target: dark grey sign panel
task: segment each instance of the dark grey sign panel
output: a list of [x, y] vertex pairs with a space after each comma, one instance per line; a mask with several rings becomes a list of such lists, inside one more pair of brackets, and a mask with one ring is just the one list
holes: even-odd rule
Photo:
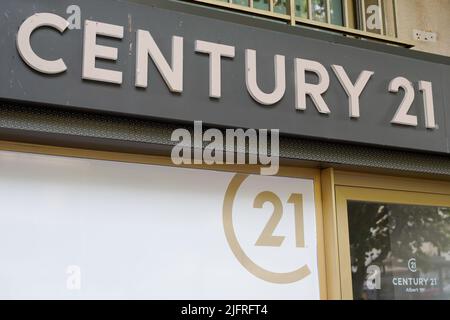
[[[20, 0], [2, 0], [0, 4], [1, 13], [0, 22], [0, 98], [32, 102], [173, 121], [187, 121], [202, 120], [205, 124], [234, 127], [280, 129], [281, 133], [299, 136], [444, 153], [449, 153], [450, 125], [449, 111], [450, 95], [450, 70], [447, 65], [296, 35], [245, 26], [234, 23], [147, 6], [109, 0]], [[173, 35], [184, 37], [184, 88], [181, 94], [171, 93], [154, 64], [149, 62], [149, 86], [145, 89], [135, 87], [136, 47], [136, 32], [139, 28], [150, 32], [166, 58], [170, 62]], [[52, 28], [41, 28], [32, 34], [31, 44], [36, 54], [49, 60], [63, 58], [68, 70], [60, 75], [45, 75], [31, 69], [21, 58], [16, 47], [17, 32], [24, 20], [36, 13], [49, 12], [68, 18], [67, 7], [73, 4], [80, 6], [82, 29], [67, 30], [62, 34]], [[123, 26], [125, 31], [123, 40], [100, 37], [96, 43], [118, 48], [118, 60], [114, 62], [98, 60], [97, 67], [123, 72], [123, 84], [117, 85], [82, 79], [83, 49], [83, 22], [89, 20]], [[329, 115], [320, 114], [311, 99], [307, 99], [307, 107], [305, 111], [295, 110], [294, 58], [314, 60], [325, 66], [330, 76], [330, 87], [323, 96], [331, 111]], [[282, 100], [273, 106], [264, 106], [255, 101], [247, 91], [245, 77], [245, 49], [256, 49], [258, 84], [263, 91], [272, 92], [274, 88], [274, 55], [284, 55], [286, 60], [286, 91]], [[202, 40], [234, 46], [236, 50], [234, 59], [222, 58], [222, 98], [214, 99], [209, 97], [209, 56], [195, 52], [195, 40]], [[375, 73], [360, 97], [361, 116], [357, 120], [349, 117], [348, 97], [330, 65], [343, 65], [353, 83], [364, 69]], [[402, 90], [397, 94], [388, 91], [390, 80], [400, 76], [407, 78], [415, 86], [415, 99], [408, 113], [418, 117], [418, 125], [414, 127], [390, 123], [405, 95]], [[430, 81], [433, 85], [434, 111], [438, 129], [426, 129], [423, 99], [418, 87], [418, 81]], [[311, 84], [318, 81], [311, 73], [307, 79]]]

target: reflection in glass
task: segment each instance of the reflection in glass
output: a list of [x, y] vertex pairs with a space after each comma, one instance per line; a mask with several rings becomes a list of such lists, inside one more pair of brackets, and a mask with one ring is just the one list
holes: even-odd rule
[[249, 1], [247, 0], [232, 0], [232, 3], [248, 7], [249, 5]]
[[[294, 0], [296, 17], [307, 19], [310, 18], [316, 21], [342, 26], [344, 25], [344, 17], [342, 0]], [[270, 11], [273, 7], [273, 12], [286, 15], [290, 14], [290, 0], [255, 0], [251, 1], [247, 0], [232, 0], [231, 3], [247, 7], [251, 5], [253, 8], [266, 11]], [[229, 0], [217, 0], [224, 2], [229, 2]], [[309, 11], [309, 5], [311, 5], [311, 14]]]
[[330, 19], [331, 19], [330, 23], [336, 25], [342, 26], [344, 25], [343, 20], [343, 13], [342, 0], [330, 0]]
[[348, 201], [348, 215], [352, 273], [353, 295], [355, 299], [450, 299], [450, 208], [365, 202], [355, 201]]
[[282, 14], [287, 14], [289, 13], [288, 6], [288, 0], [273, 0], [274, 6], [274, 12]]
[[295, 0], [295, 2], [296, 16], [298, 17], [307, 19], [308, 17], [308, 0]]
[[253, 8], [257, 9], [264, 10], [268, 11], [269, 9], [269, 0], [254, 0], [253, 3]]
[[[288, 14], [289, 12], [289, 8], [288, 10], [289, 4], [289, 0], [272, 0], [273, 1], [273, 11], [276, 13], [284, 14]], [[270, 10], [270, 0], [253, 0], [253, 8], [268, 11]]]
[[312, 0], [312, 18], [317, 21], [326, 23], [327, 21], [327, 1], [325, 0]]

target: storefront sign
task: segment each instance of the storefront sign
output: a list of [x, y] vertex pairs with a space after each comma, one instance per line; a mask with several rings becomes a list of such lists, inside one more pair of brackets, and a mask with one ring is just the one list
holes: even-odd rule
[[312, 179], [261, 176], [202, 170], [8, 152], [0, 152], [0, 200], [2, 207], [0, 214], [0, 298], [51, 299], [71, 298], [98, 299], [112, 298], [165, 299], [320, 299], [318, 241], [320, 241], [316, 204], [315, 184]]
[[[450, 64], [442, 64], [286, 33], [282, 33], [213, 19], [124, 2], [100, 1], [25, 1], [4, 0], [0, 5], [5, 16], [0, 23], [2, 34], [0, 98], [175, 121], [202, 121], [207, 124], [232, 127], [280, 129], [281, 133], [299, 136], [387, 146], [444, 153], [449, 153], [450, 112], [446, 112], [450, 98]], [[80, 29], [70, 27], [66, 10], [73, 2], [79, 7]]]
[[[408, 201], [410, 195], [394, 204], [395, 192], [386, 190], [392, 198], [389, 203], [378, 202], [373, 199], [365, 201], [347, 200], [352, 278], [353, 299], [387, 300], [400, 299], [424, 300], [449, 299], [450, 295], [450, 240], [448, 236], [448, 222], [450, 215], [450, 208], [443, 206], [401, 204], [400, 201]], [[427, 199], [431, 199], [434, 195], [426, 195]], [[374, 189], [369, 192], [375, 193], [380, 191]], [[443, 239], [438, 242], [433, 239]]]

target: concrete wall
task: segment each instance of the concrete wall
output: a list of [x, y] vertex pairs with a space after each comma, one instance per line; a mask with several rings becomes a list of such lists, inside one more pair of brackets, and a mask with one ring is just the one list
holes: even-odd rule
[[[450, 56], [450, 0], [397, 0], [398, 6], [397, 15], [398, 13], [398, 34], [399, 38], [404, 40], [413, 41], [416, 45], [415, 49], [417, 50], [449, 56]], [[415, 41], [413, 37], [413, 30], [415, 29], [426, 31], [431, 31], [437, 33], [437, 42], [429, 42]]]

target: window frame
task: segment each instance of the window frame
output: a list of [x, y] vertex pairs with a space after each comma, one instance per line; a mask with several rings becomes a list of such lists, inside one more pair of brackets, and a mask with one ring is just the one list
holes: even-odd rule
[[[391, 203], [409, 205], [417, 205], [450, 207], [450, 182], [445, 181], [389, 176], [343, 172], [337, 172], [334, 176], [334, 199], [335, 203], [334, 207], [335, 240], [338, 244], [334, 247], [339, 251], [338, 257], [335, 257], [335, 266], [339, 271], [339, 278], [338, 283], [333, 285], [340, 287], [340, 298], [346, 300], [353, 300], [353, 294], [349, 233], [347, 200], [374, 202]], [[330, 222], [325, 221], [325, 228]], [[324, 229], [326, 233], [328, 229]]]
[[[274, 11], [274, 0], [269, 0], [269, 10], [265, 10], [253, 8], [253, 0], [248, 0], [248, 6], [245, 6], [233, 3], [232, 0], [180, 0], [213, 7], [225, 8], [234, 11], [243, 12], [258, 16], [271, 18], [288, 23], [293, 26], [304, 26], [316, 28], [352, 37], [377, 41], [404, 47], [411, 48], [415, 46], [413, 42], [383, 34], [386, 29], [384, 17], [383, 19], [383, 30], [382, 34], [373, 33], [349, 27], [349, 15], [353, 13], [348, 3], [349, 0], [342, 0], [343, 14], [343, 26], [340, 26], [313, 20], [312, 15], [311, 5], [312, 0], [307, 0], [308, 6], [308, 18], [304, 18], [296, 16], [295, 4], [295, 0], [287, 0], [288, 11], [285, 15]], [[396, 0], [392, 0], [394, 13], [394, 29], [396, 34], [397, 26], [397, 8]], [[327, 21], [330, 21], [330, 0], [327, 0]]]
[[[335, 300], [344, 299], [353, 299], [352, 282], [350, 264], [350, 252], [346, 202], [345, 198], [350, 196], [353, 200], [363, 200], [367, 199], [380, 202], [392, 202], [376, 195], [402, 196], [405, 201], [395, 201], [394, 203], [433, 205], [450, 207], [450, 178], [437, 176], [406, 174], [394, 174], [380, 170], [370, 173], [366, 171], [347, 170], [337, 170], [332, 167], [321, 168], [317, 163], [307, 162], [302, 162], [292, 166], [281, 165], [278, 176], [313, 179], [314, 183], [317, 229], [319, 283], [321, 299]], [[0, 141], [0, 150], [27, 153], [123, 162], [176, 167], [167, 156], [96, 150], [92, 149], [74, 148], [15, 142]], [[183, 165], [184, 168], [233, 172], [247, 174], [259, 174], [260, 167], [256, 165]], [[410, 198], [411, 202], [404, 202]]]

